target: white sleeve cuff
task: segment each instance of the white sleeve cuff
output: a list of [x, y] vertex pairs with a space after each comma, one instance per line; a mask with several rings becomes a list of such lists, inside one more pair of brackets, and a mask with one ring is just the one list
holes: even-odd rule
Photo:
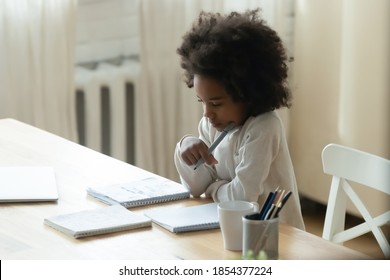
[[229, 182], [225, 180], [216, 180], [216, 181], [209, 185], [205, 192], [207, 198], [208, 197], [212, 197], [215, 202], [219, 202], [228, 200], [228, 198], [226, 194], [226, 192], [224, 189], [228, 186], [223, 186]]

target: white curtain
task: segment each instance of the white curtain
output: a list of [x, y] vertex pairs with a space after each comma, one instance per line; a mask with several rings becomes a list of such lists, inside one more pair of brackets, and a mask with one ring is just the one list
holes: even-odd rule
[[[325, 204], [328, 198], [330, 182], [330, 177], [324, 174], [322, 169], [321, 152], [325, 145], [332, 142], [363, 150], [390, 159], [390, 111], [388, 107], [390, 102], [390, 1], [386, 0], [328, 0], [316, 1], [298, 0], [296, 8], [294, 87], [294, 101], [290, 116], [290, 148], [301, 194]], [[389, 206], [390, 199], [379, 192], [374, 194], [365, 195], [372, 211], [378, 213]], [[350, 207], [351, 212], [356, 212]]]
[[72, 140], [76, 140], [75, 113], [73, 81], [76, 10], [77, 12], [77, 0], [0, 0], [0, 118], [13, 118], [36, 126]]
[[285, 22], [281, 21], [281, 14], [286, 13], [286, 8], [293, 2], [287, 0], [269, 1], [251, 0], [244, 1], [226, 0], [141, 0], [140, 5], [140, 14], [141, 54], [140, 53], [141, 71], [139, 85], [136, 100], [136, 162], [139, 167], [178, 181], [178, 176], [173, 163], [173, 153], [176, 142], [185, 134], [197, 134], [197, 125], [202, 114], [202, 110], [192, 90], [187, 88], [182, 79], [182, 73], [179, 58], [175, 51], [180, 45], [182, 37], [197, 17], [201, 10], [225, 13], [231, 11], [242, 11], [259, 7], [263, 8], [263, 14], [271, 26], [278, 30], [285, 30]]

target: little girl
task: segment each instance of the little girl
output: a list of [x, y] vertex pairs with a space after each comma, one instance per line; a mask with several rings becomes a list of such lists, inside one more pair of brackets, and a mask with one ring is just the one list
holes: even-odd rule
[[[194, 197], [204, 194], [217, 202], [233, 200], [257, 201], [261, 207], [269, 193], [279, 187], [293, 193], [280, 214], [280, 220], [299, 228], [304, 229], [295, 175], [289, 152], [283, 125], [275, 109], [290, 106], [291, 95], [287, 86], [287, 56], [281, 40], [275, 31], [268, 27], [265, 22], [258, 17], [258, 9], [240, 14], [235, 12], [225, 16], [218, 14], [202, 12], [190, 31], [184, 35], [182, 44], [177, 51], [181, 58], [181, 65], [185, 72], [185, 81], [189, 88], [193, 87], [199, 101], [203, 107], [203, 117], [199, 123], [199, 137], [186, 135], [177, 144], [174, 157], [175, 163], [183, 184], [188, 187]], [[234, 127], [220, 143], [210, 155], [208, 149], [229, 123], [234, 123]], [[203, 160], [204, 164], [194, 168], [198, 160]]]

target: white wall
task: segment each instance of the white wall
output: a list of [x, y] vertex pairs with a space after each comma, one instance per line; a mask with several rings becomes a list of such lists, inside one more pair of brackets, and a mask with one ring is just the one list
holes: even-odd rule
[[[298, 0], [296, 8], [294, 87], [294, 98], [290, 122], [290, 147], [296, 173], [300, 193], [319, 202], [326, 204], [328, 197], [331, 178], [322, 172], [321, 152], [325, 145], [332, 142], [363, 150], [390, 159], [390, 112], [388, 108], [390, 100], [390, 2], [386, 0], [342, 0], [312, 1]], [[374, 213], [389, 206], [390, 199], [379, 192], [363, 196]], [[353, 207], [349, 207], [350, 212], [356, 213]]]
[[79, 0], [79, 6], [77, 22], [77, 42], [75, 59], [77, 63], [81, 63], [104, 60], [122, 56], [138, 56], [139, 52], [139, 37], [138, 6], [138, 0]]

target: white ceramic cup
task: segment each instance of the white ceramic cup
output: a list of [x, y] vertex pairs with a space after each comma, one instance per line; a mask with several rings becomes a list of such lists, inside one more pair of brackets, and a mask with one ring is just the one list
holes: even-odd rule
[[255, 212], [259, 211], [259, 206], [257, 202], [237, 201], [226, 201], [218, 204], [218, 214], [220, 226], [223, 238], [224, 245], [224, 249], [238, 251], [242, 250], [243, 230], [242, 216]]

